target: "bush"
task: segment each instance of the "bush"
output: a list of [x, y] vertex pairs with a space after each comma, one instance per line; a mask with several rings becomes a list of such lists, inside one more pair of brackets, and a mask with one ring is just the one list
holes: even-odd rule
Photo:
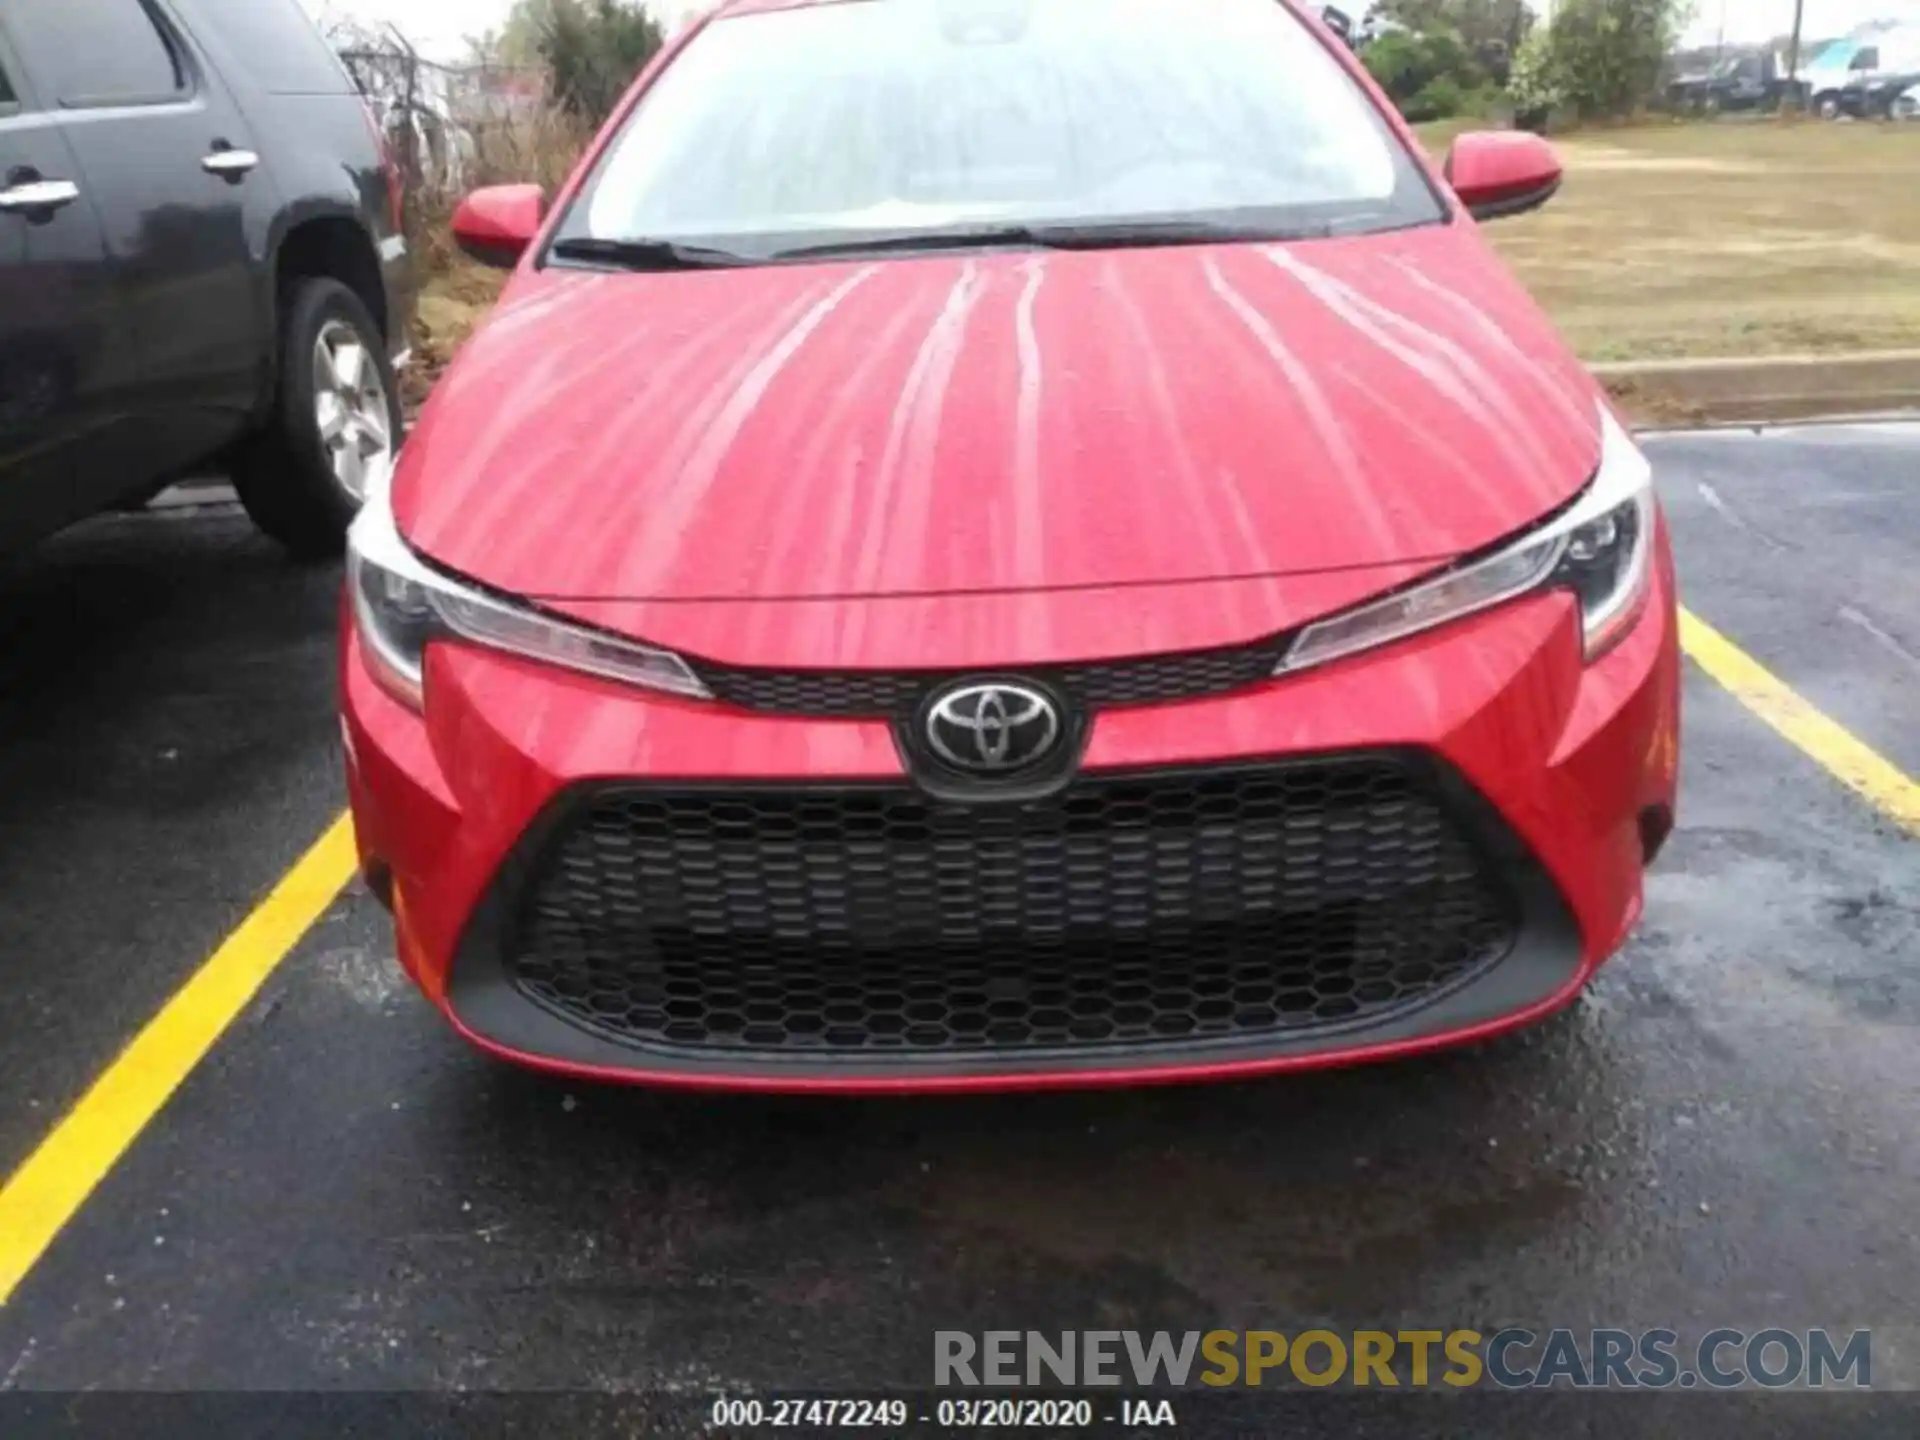
[[1466, 87], [1478, 82], [1470, 56], [1456, 36], [1445, 32], [1432, 34], [1390, 33], [1370, 43], [1362, 53], [1362, 60], [1381, 86], [1396, 103], [1407, 101], [1437, 79], [1449, 78]]
[[[411, 333], [415, 362], [401, 379], [407, 403], [418, 406], [463, 342], [489, 310], [506, 277], [499, 272], [483, 268], [459, 255], [449, 223], [461, 193], [436, 180], [429, 180], [409, 198], [411, 241], [420, 288]], [[593, 130], [575, 116], [552, 106], [537, 106], [480, 119], [466, 127], [465, 169], [460, 190], [486, 185], [523, 182], [540, 183], [551, 195], [564, 182], [592, 137]]]
[[1431, 76], [1425, 73], [1424, 54], [1419, 38], [1408, 34], [1392, 33], [1366, 44], [1360, 55], [1363, 63], [1376, 81], [1396, 103], [1413, 95]]
[[1515, 54], [1508, 83], [1508, 95], [1514, 111], [1515, 124], [1521, 128], [1539, 131], [1544, 129], [1550, 113], [1565, 103], [1564, 87], [1560, 78], [1549, 34], [1545, 28], [1535, 28], [1524, 40]]
[[1686, 0], [1562, 0], [1551, 23], [1548, 39], [1550, 53], [1546, 69], [1550, 88], [1587, 119], [1620, 118], [1635, 112], [1657, 94]]
[[1450, 118], [1463, 114], [1467, 108], [1469, 92], [1455, 79], [1449, 76], [1441, 76], [1431, 81], [1399, 107], [1407, 120], [1413, 124]]
[[1375, 0], [1373, 14], [1400, 24], [1416, 34], [1448, 33], [1457, 36], [1478, 67], [1490, 78], [1504, 84], [1512, 52], [1535, 23], [1534, 10], [1542, 7], [1519, 0]]
[[1462, 114], [1487, 83], [1487, 77], [1457, 35], [1444, 31], [1430, 34], [1392, 33], [1378, 38], [1361, 53], [1364, 64], [1409, 121], [1417, 123]]

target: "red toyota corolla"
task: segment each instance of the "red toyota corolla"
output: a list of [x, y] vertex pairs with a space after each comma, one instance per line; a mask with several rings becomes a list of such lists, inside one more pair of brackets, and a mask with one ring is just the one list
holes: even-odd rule
[[554, 202], [523, 186], [473, 195], [456, 224], [464, 246], [517, 270], [496, 313], [446, 377], [352, 534], [343, 673], [350, 788], [365, 876], [394, 909], [402, 963], [458, 1029], [493, 1053], [558, 1071], [680, 1086], [846, 1091], [1060, 1086], [1228, 1077], [1416, 1052], [1538, 1020], [1570, 1002], [1639, 916], [1643, 870], [1673, 823], [1678, 673], [1673, 566], [1647, 463], [1596, 387], [1485, 245], [1474, 220], [1537, 206], [1560, 180], [1546, 144], [1528, 135], [1464, 135], [1440, 173], [1319, 21], [1275, 0], [734, 0], [663, 53]]

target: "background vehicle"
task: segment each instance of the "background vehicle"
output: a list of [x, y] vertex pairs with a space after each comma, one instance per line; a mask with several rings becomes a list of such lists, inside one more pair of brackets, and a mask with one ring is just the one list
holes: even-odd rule
[[1837, 42], [1824, 48], [1801, 77], [1811, 110], [1823, 118], [1874, 118], [1888, 114], [1894, 103], [1920, 74], [1920, 27], [1894, 27], [1861, 40]]
[[1892, 109], [1893, 118], [1904, 120], [1920, 119], [1920, 83], [1916, 83], [1895, 97]]
[[1797, 79], [1808, 110], [1825, 118], [1836, 118], [1843, 113], [1843, 94], [1854, 75], [1853, 64], [1863, 47], [1859, 41], [1837, 40], [1826, 45], [1802, 65]]
[[1895, 116], [1898, 101], [1920, 81], [1920, 63], [1894, 71], [1878, 72], [1848, 87], [1843, 98], [1844, 113], [1863, 119], [1881, 119]]
[[1668, 101], [1674, 108], [1697, 111], [1710, 114], [1773, 108], [1790, 88], [1778, 56], [1768, 50], [1729, 56], [1707, 70], [1675, 79], [1668, 87]]
[[337, 550], [370, 473], [388, 464], [402, 419], [390, 360], [404, 336], [406, 255], [399, 229], [397, 181], [347, 74], [293, 0], [8, 0], [0, 9], [0, 551], [20, 548], [104, 508], [140, 502], [189, 470], [227, 466], [251, 517], [268, 533], [301, 555]]

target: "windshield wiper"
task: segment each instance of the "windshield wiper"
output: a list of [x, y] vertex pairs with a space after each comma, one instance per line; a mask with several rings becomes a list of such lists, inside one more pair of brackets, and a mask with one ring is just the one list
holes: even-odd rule
[[561, 259], [586, 261], [640, 271], [659, 271], [734, 267], [762, 263], [758, 258], [722, 249], [666, 240], [642, 238], [616, 239], [592, 237], [574, 237], [557, 240], [551, 247], [551, 255]]
[[1038, 228], [1025, 225], [992, 226], [926, 230], [864, 236], [779, 250], [772, 257], [777, 260], [792, 260], [997, 246], [1044, 246], [1048, 244]]
[[1194, 244], [1271, 242], [1307, 238], [1323, 238], [1336, 233], [1333, 226], [1325, 222], [1287, 224], [1214, 221], [1168, 220], [1154, 221], [1099, 222], [1040, 227], [1044, 242], [1056, 248], [1092, 249], [1167, 246]]
[[977, 247], [1016, 246], [1068, 250], [1085, 250], [1323, 238], [1338, 233], [1336, 226], [1323, 222], [1308, 224], [1239, 224], [1186, 220], [1020, 224], [914, 231], [870, 236], [776, 251], [771, 258], [778, 260], [811, 259]]
[[980, 225], [862, 235], [753, 255], [707, 246], [654, 238], [571, 237], [556, 241], [550, 249], [553, 257], [644, 271], [737, 267], [782, 262], [977, 248], [1015, 247], [1066, 250], [1093, 250], [1217, 243], [1255, 243], [1331, 237], [1356, 222], [1265, 223], [1171, 219], [1165, 220]]

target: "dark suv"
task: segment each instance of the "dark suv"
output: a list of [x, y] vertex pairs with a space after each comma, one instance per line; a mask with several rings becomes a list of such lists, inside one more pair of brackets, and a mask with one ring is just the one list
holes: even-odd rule
[[369, 481], [391, 463], [402, 420], [394, 372], [406, 331], [406, 245], [401, 233], [398, 177], [347, 73], [294, 0], [0, 0], [0, 551], [20, 548], [102, 509], [139, 503], [191, 470], [224, 467], [257, 525], [301, 556], [336, 551]]

